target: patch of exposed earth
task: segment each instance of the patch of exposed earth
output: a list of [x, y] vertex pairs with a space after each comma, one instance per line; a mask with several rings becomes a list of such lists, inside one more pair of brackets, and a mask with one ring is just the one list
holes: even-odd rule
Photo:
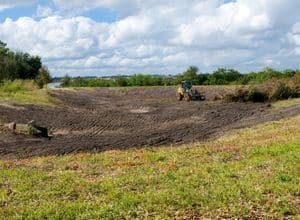
[[111, 149], [124, 149], [132, 147], [155, 146], [173, 144], [179, 144], [207, 140], [234, 129], [252, 126], [260, 123], [298, 115], [300, 111], [300, 105], [277, 110], [271, 109], [267, 103], [223, 103], [219, 101], [214, 101], [216, 96], [224, 95], [229, 90], [213, 88], [202, 88], [202, 92], [206, 93], [207, 100], [202, 102], [180, 102], [176, 100], [175, 88], [143, 88], [118, 90], [102, 88], [94, 90], [52, 90], [51, 95], [59, 100], [61, 104], [55, 107], [27, 105], [15, 105], [8, 103], [0, 104], [0, 118], [6, 123], [10, 122], [23, 123], [34, 120], [41, 126], [47, 127], [53, 136], [51, 140], [40, 138], [29, 138], [23, 135], [16, 135], [2, 128], [0, 132], [0, 158], [12, 157], [17, 158], [24, 158], [36, 156], [59, 155], [80, 152], [96, 152]]

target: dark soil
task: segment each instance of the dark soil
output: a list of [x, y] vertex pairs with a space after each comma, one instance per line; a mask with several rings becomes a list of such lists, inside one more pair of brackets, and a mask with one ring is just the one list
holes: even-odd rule
[[132, 147], [154, 146], [195, 142], [209, 139], [234, 129], [252, 126], [259, 123], [293, 116], [300, 114], [300, 105], [275, 111], [267, 103], [224, 103], [220, 101], [214, 101], [216, 96], [226, 93], [227, 89], [215, 89], [209, 88], [205, 89], [208, 100], [201, 102], [180, 102], [176, 100], [175, 88], [154, 88], [122, 90], [104, 89], [74, 91], [70, 90], [51, 90], [51, 95], [59, 100], [59, 105], [55, 107], [44, 107], [31, 105], [19, 106], [0, 105], [0, 118], [6, 122], [26, 123], [34, 119], [39, 126], [47, 127], [53, 136], [51, 140], [44, 138], [36, 138], [14, 134], [4, 129], [0, 130], [0, 158], [25, 158], [35, 156], [60, 155], [79, 152], [97, 152], [112, 149], [124, 149]]

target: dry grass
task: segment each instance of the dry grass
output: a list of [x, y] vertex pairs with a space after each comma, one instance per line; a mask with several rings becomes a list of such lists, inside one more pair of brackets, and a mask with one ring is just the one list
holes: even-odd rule
[[273, 108], [277, 109], [280, 108], [284, 108], [293, 106], [300, 105], [300, 98], [296, 98], [294, 99], [282, 100], [277, 102], [272, 105], [273, 107]]

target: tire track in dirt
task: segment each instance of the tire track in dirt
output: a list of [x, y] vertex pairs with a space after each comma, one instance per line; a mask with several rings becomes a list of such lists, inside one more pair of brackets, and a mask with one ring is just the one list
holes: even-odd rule
[[[25, 123], [33, 119], [42, 126], [48, 127], [54, 135], [52, 140], [25, 137], [21, 135], [14, 135], [6, 131], [0, 130], [0, 158], [12, 157], [23, 158], [35, 156], [58, 155], [79, 152], [95, 152], [112, 149], [125, 149], [131, 147], [156, 146], [162, 145], [187, 143], [206, 140], [233, 129], [246, 127], [271, 120], [275, 120], [300, 114], [300, 106], [296, 106], [282, 110], [274, 111], [267, 104], [257, 103], [223, 103], [219, 101], [212, 101], [215, 95], [209, 94], [209, 100], [202, 102], [178, 102], [173, 88], [135, 89], [123, 91], [104, 88], [103, 89], [74, 91], [70, 90], [62, 90], [52, 91], [52, 96], [58, 99], [61, 104], [55, 107], [25, 106], [18, 105], [18, 108], [13, 108], [9, 105], [0, 105], [0, 117], [6, 122], [14, 121], [18, 123]], [[214, 88], [213, 93], [218, 95], [218, 90]], [[220, 89], [219, 93], [224, 95], [224, 89]], [[209, 88], [207, 93], [213, 91]]]

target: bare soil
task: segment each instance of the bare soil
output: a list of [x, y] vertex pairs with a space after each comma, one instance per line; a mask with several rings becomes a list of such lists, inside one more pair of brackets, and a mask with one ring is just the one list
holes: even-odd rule
[[44, 138], [35, 138], [9, 132], [3, 128], [0, 129], [0, 158], [25, 158], [37, 156], [60, 155], [79, 152], [97, 152], [112, 149], [123, 149], [134, 147], [155, 146], [188, 143], [210, 139], [230, 130], [252, 126], [264, 122], [294, 116], [300, 114], [300, 106], [296, 106], [277, 110], [272, 109], [268, 103], [225, 103], [221, 101], [215, 101], [216, 97], [229, 93], [229, 89], [208, 87], [200, 89], [206, 94], [207, 100], [199, 102], [180, 102], [176, 100], [175, 88], [166, 88], [108, 89], [104, 88], [92, 90], [51, 90], [51, 95], [61, 103], [54, 107], [27, 105], [0, 104], [0, 118], [6, 123], [10, 122], [23, 123], [34, 120], [41, 126], [47, 127], [53, 136], [51, 140]]

